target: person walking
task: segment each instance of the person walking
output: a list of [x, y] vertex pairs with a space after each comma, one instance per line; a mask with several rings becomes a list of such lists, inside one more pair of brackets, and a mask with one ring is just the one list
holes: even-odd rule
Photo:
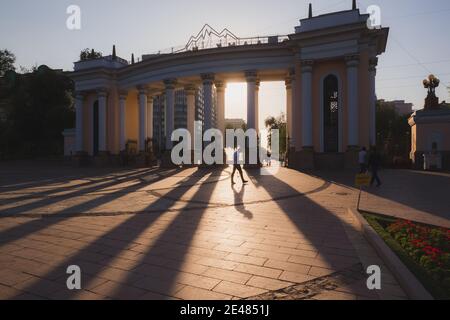
[[379, 177], [378, 173], [381, 163], [381, 157], [379, 153], [377, 151], [376, 147], [373, 147], [369, 157], [369, 162], [368, 164], [371, 171], [372, 177], [371, 181], [371, 185], [372, 187], [375, 182], [377, 182], [377, 187], [380, 187], [382, 184], [381, 180]]
[[237, 170], [239, 173], [243, 184], [249, 183], [244, 178], [243, 172], [240, 164], [239, 163], [240, 148], [238, 147], [236, 147], [234, 152], [233, 155], [233, 169], [231, 177], [231, 182], [233, 186], [235, 184], [234, 180], [234, 176]]
[[359, 158], [360, 174], [365, 174], [367, 171], [367, 151], [365, 147], [363, 147], [359, 153]]

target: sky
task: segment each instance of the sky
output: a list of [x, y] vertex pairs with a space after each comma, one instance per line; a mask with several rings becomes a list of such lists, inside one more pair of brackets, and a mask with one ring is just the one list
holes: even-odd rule
[[[156, 52], [163, 49], [184, 45], [191, 35], [197, 34], [206, 22], [217, 29], [227, 28], [240, 37], [290, 34], [307, 14], [308, 3], [312, 2], [314, 15], [350, 9], [352, 0], [229, 0], [225, 2], [205, 0], [167, 0], [163, 1], [139, 0], [38, 0], [0, 0], [0, 48], [12, 51], [17, 57], [16, 66], [29, 68], [36, 65], [45, 64], [53, 68], [72, 70], [81, 50], [85, 48], [92, 48], [110, 55], [112, 45], [116, 44], [118, 56], [129, 60], [133, 52], [137, 58], [143, 54]], [[421, 82], [431, 72], [441, 79], [441, 87], [436, 91], [440, 99], [450, 101], [446, 86], [450, 85], [450, 0], [359, 0], [357, 5], [364, 13], [369, 5], [378, 5], [381, 9], [381, 21], [383, 26], [391, 27], [386, 53], [380, 57], [377, 79], [377, 95], [379, 99], [394, 100], [399, 99], [414, 103], [416, 109], [422, 108], [426, 93]], [[271, 83], [262, 83], [260, 94], [260, 104], [261, 122], [269, 115], [276, 115], [285, 110], [285, 91], [283, 82]], [[246, 118], [246, 98], [245, 85], [233, 84], [227, 87], [227, 118]], [[81, 8], [81, 30], [71, 31], [66, 28], [67, 7], [74, 4]]]

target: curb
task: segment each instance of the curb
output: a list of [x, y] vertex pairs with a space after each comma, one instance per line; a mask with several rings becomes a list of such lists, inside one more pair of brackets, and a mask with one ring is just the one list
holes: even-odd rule
[[353, 209], [348, 208], [348, 212], [356, 218], [359, 230], [373, 247], [393, 274], [410, 299], [415, 300], [435, 300], [432, 296], [409, 270], [392, 250], [388, 246], [384, 241], [360, 213]]

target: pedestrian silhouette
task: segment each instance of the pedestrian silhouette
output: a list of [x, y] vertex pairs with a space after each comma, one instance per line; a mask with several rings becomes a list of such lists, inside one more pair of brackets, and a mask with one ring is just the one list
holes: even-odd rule
[[365, 147], [363, 147], [359, 153], [359, 158], [360, 174], [365, 174], [367, 171], [367, 152]]
[[371, 183], [371, 187], [376, 181], [377, 183], [377, 187], [381, 187], [382, 183], [379, 177], [378, 173], [381, 163], [381, 157], [379, 153], [377, 151], [376, 147], [373, 147], [370, 154], [369, 159], [369, 163], [368, 163], [372, 176]]
[[232, 186], [233, 185], [235, 184], [234, 180], [234, 176], [237, 170], [239, 173], [243, 184], [245, 184], [249, 181], [245, 181], [242, 169], [240, 163], [239, 164], [240, 148], [238, 147], [236, 147], [233, 154], [233, 169], [231, 177]]

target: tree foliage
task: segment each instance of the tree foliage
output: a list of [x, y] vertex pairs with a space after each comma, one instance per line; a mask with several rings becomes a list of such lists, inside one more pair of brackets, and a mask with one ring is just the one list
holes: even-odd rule
[[101, 58], [103, 56], [101, 52], [98, 52], [93, 49], [85, 48], [87, 49], [82, 50], [80, 54], [80, 61], [83, 61], [88, 60]]
[[377, 149], [383, 152], [386, 158], [385, 160], [391, 163], [393, 162], [394, 158], [408, 159], [411, 147], [411, 129], [408, 123], [409, 116], [405, 116], [398, 114], [393, 104], [377, 102]]
[[269, 131], [269, 138], [268, 136], [269, 143], [269, 147], [271, 147], [271, 136], [270, 134], [271, 130], [278, 129], [280, 134], [279, 138], [280, 138], [279, 144], [280, 150], [279, 149], [280, 155], [280, 156], [285, 154], [287, 150], [287, 125], [286, 118], [284, 114], [279, 115], [281, 116], [275, 117], [268, 117], [265, 121], [265, 125], [266, 127]]
[[6, 104], [4, 112], [4, 121], [0, 121], [0, 153], [10, 157], [27, 157], [51, 155], [61, 155], [63, 151], [63, 140], [62, 131], [67, 128], [73, 128], [75, 119], [72, 100], [73, 82], [64, 73], [52, 70], [44, 65], [27, 74], [21, 75], [17, 74], [13, 77], [5, 78], [6, 96]]
[[14, 71], [15, 69], [14, 65], [16, 58], [14, 54], [9, 51], [5, 49], [6, 50], [0, 50], [0, 77], [3, 77], [7, 71]]

